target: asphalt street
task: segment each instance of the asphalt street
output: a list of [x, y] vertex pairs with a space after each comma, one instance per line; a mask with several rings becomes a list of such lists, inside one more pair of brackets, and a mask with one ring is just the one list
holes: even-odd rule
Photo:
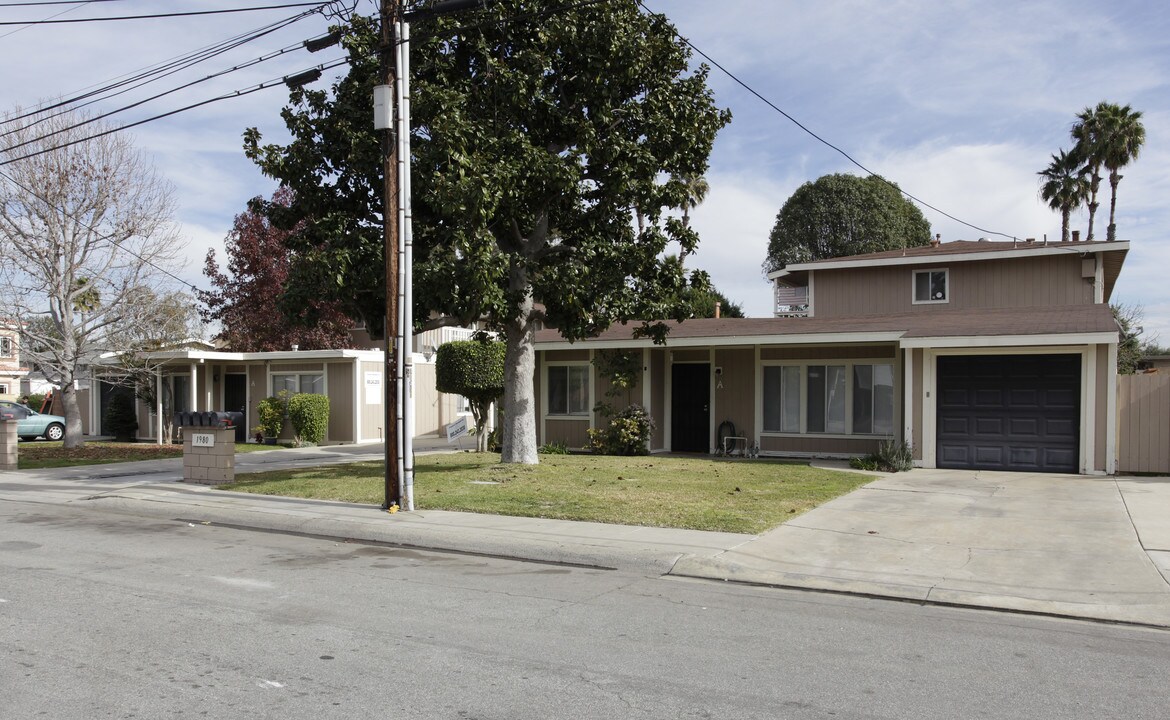
[[1170, 699], [1164, 671], [1170, 666], [1170, 636], [1165, 631], [711, 582], [334, 541], [160, 519], [147, 519], [61, 505], [0, 501], [0, 694], [5, 718], [440, 718], [498, 720], [521, 718], [1162, 718]]

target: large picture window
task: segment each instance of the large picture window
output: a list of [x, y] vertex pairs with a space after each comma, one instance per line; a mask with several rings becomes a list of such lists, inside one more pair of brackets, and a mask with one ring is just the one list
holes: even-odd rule
[[276, 395], [282, 391], [287, 391], [289, 395], [301, 393], [324, 394], [324, 375], [320, 373], [284, 373], [272, 375], [272, 394]]
[[763, 433], [891, 436], [895, 433], [895, 366], [891, 363], [845, 362], [840, 364], [815, 364], [766, 365], [763, 369]]
[[873, 365], [853, 365], [853, 433], [892, 435], [894, 427], [894, 389], [893, 366], [889, 364], [877, 364]]
[[832, 433], [843, 434], [846, 430], [845, 405], [846, 380], [845, 365], [825, 365], [823, 366], [808, 366], [807, 371], [808, 392], [807, 411], [807, 433]]
[[587, 415], [589, 411], [589, 387], [590, 365], [563, 365], [547, 367], [548, 386], [547, 393], [547, 411], [549, 415]]
[[764, 432], [773, 432], [796, 433], [800, 432], [800, 420], [801, 394], [800, 390], [801, 366], [769, 366], [764, 368]]

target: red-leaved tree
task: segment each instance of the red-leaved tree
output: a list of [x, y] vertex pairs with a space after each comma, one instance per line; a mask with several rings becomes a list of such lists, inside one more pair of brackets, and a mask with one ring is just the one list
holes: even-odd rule
[[[219, 322], [221, 328], [215, 339], [224, 341], [231, 350], [245, 352], [286, 350], [295, 345], [304, 350], [352, 347], [349, 329], [354, 323], [332, 303], [321, 302], [300, 309], [298, 316], [291, 316], [284, 312], [279, 302], [289, 275], [291, 252], [284, 243], [291, 232], [272, 227], [264, 215], [251, 209], [261, 198], [257, 198], [249, 204], [249, 209], [235, 217], [233, 228], [225, 240], [227, 260], [226, 274], [218, 265], [214, 249], [206, 255], [204, 273], [213, 287], [211, 291], [197, 291], [203, 306], [200, 313], [205, 322]], [[272, 202], [288, 206], [292, 199], [292, 191], [281, 187], [273, 196]]]

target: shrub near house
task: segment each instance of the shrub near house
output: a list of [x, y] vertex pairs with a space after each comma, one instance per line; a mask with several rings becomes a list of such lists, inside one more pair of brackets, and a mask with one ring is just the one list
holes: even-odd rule
[[329, 420], [329, 401], [326, 395], [306, 393], [301, 393], [292, 396], [287, 402], [288, 416], [293, 427], [297, 446], [308, 444], [316, 445], [321, 443], [325, 438]]

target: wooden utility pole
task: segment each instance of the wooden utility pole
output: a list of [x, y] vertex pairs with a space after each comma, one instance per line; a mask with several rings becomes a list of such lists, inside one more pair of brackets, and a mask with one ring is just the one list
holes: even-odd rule
[[[393, 121], [384, 131], [382, 137], [384, 189], [383, 221], [385, 262], [384, 383], [385, 499], [383, 508], [401, 507], [399, 475], [397, 406], [398, 375], [397, 371], [398, 339], [398, 211], [397, 148]], [[400, 13], [400, 0], [382, 0], [380, 17], [381, 25], [380, 50], [381, 80], [383, 84], [392, 88], [396, 84], [394, 55], [395, 47], [394, 25]], [[391, 116], [398, 111], [394, 107]]]

